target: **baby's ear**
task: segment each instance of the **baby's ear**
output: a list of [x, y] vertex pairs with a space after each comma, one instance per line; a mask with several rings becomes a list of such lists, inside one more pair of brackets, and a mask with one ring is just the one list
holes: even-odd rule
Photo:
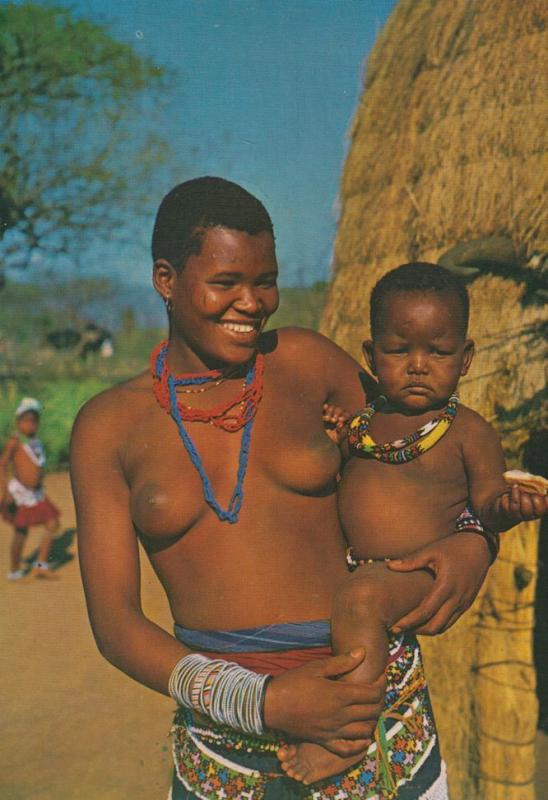
[[471, 339], [466, 339], [464, 346], [463, 361], [461, 372], [461, 377], [467, 374], [473, 359], [474, 354], [475, 350], [475, 342]]
[[373, 348], [373, 342], [371, 339], [363, 340], [362, 346], [362, 350], [365, 360], [366, 364], [374, 376], [376, 372], [374, 361]]

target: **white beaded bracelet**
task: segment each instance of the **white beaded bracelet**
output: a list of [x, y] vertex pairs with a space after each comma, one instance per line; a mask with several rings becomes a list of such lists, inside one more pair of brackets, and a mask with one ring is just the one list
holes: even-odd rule
[[181, 705], [209, 716], [213, 721], [252, 734], [260, 735], [264, 732], [263, 709], [266, 685], [271, 676], [257, 674], [234, 663], [218, 659], [210, 659], [200, 654], [191, 653], [180, 660], [175, 666], [169, 678], [168, 689], [170, 695]]

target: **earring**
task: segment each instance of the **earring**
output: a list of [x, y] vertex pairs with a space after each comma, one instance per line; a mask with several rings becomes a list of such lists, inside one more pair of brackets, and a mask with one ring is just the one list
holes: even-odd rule
[[170, 315], [172, 310], [172, 303], [171, 298], [164, 297], [163, 299], [168, 315]]

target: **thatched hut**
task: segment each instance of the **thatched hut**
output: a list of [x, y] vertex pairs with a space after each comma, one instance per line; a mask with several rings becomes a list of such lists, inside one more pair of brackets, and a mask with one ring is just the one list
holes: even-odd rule
[[[340, 224], [335, 248], [334, 273], [321, 329], [359, 359], [361, 342], [368, 334], [368, 303], [371, 286], [390, 268], [417, 258], [451, 266], [468, 278], [472, 304], [471, 335], [476, 339], [477, 353], [473, 371], [461, 385], [463, 400], [494, 423], [502, 437], [510, 465], [519, 466], [522, 448], [532, 431], [543, 427], [543, 330], [548, 316], [541, 305], [547, 294], [542, 286], [548, 241], [543, 180], [546, 99], [547, 5], [541, 0], [400, 0], [369, 58], [363, 94], [351, 130], [351, 146], [342, 178]], [[525, 800], [533, 798], [534, 745], [536, 722], [535, 678], [531, 650], [538, 525], [527, 523], [505, 537], [501, 553], [474, 608], [445, 636], [424, 644], [444, 753], [449, 765], [452, 800]]]

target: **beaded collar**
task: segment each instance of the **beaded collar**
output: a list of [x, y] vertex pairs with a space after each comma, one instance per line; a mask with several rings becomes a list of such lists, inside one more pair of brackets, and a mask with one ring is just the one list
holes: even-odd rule
[[348, 438], [349, 444], [352, 448], [383, 462], [395, 464], [406, 463], [416, 458], [434, 446], [448, 431], [456, 415], [459, 398], [455, 392], [449, 399], [447, 405], [439, 414], [416, 431], [403, 438], [389, 443], [377, 444], [369, 434], [370, 423], [373, 416], [378, 409], [387, 402], [387, 398], [382, 395], [367, 405], [363, 411], [352, 420], [349, 426]]

